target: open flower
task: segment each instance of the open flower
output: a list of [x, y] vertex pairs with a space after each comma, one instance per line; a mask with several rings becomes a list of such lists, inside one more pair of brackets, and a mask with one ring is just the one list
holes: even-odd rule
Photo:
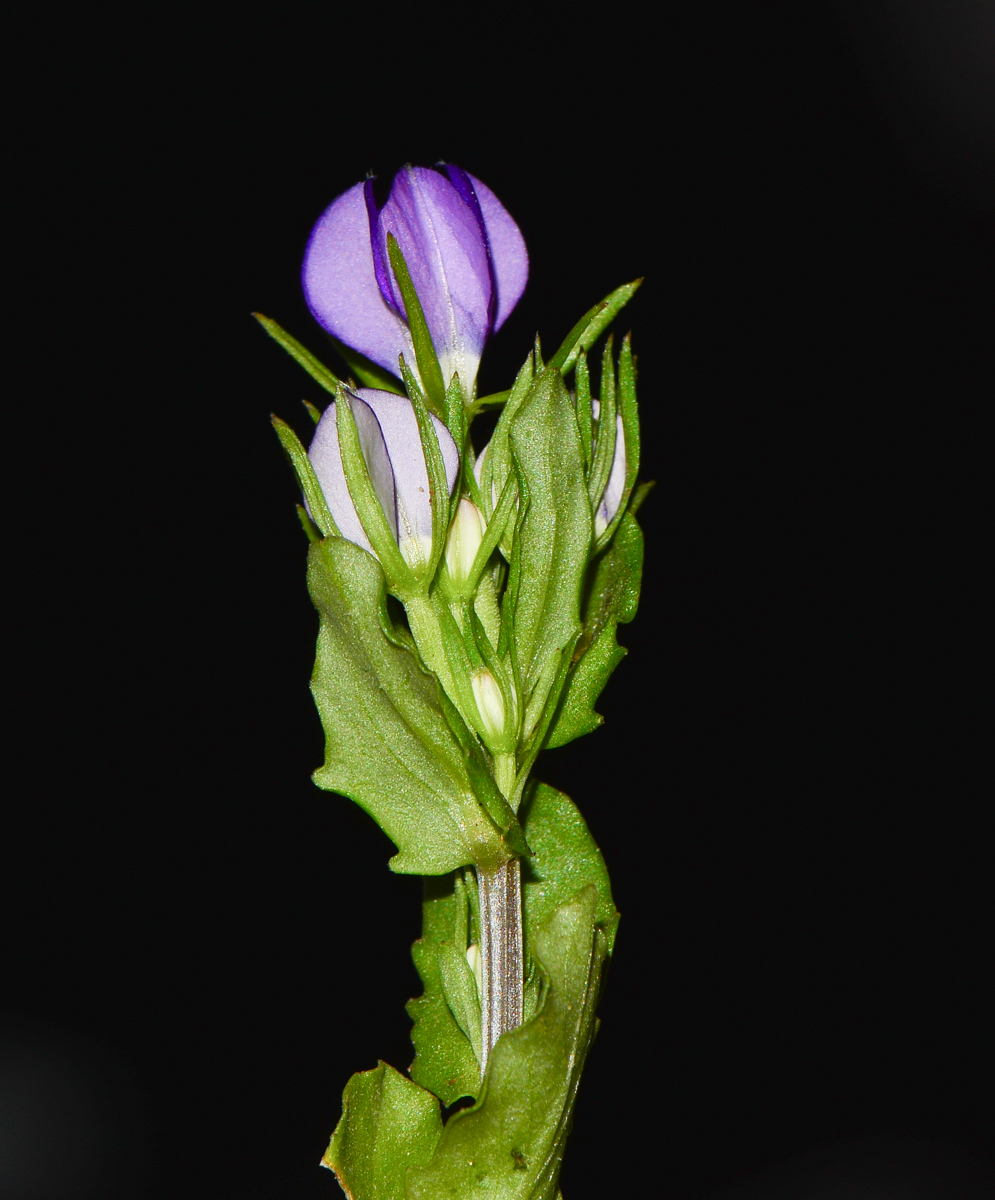
[[[432, 545], [432, 514], [428, 474], [414, 410], [408, 399], [382, 390], [364, 388], [347, 395], [372, 485], [404, 558], [412, 566], [420, 566], [430, 561]], [[332, 517], [342, 536], [375, 554], [362, 525], [348, 487], [341, 455], [336, 418], [336, 402], [325, 410], [315, 432], [308, 453]], [[438, 437], [450, 494], [459, 472], [459, 456], [456, 444], [441, 420], [431, 417]]]
[[522, 294], [528, 274], [528, 256], [520, 231], [500, 202], [484, 184], [458, 167], [447, 165], [445, 175], [435, 169], [407, 166], [396, 175], [387, 202], [378, 209], [371, 180], [356, 185], [337, 198], [318, 220], [306, 249], [302, 277], [306, 299], [317, 320], [339, 340], [397, 376], [400, 353], [414, 370], [415, 358], [404, 302], [388, 256], [387, 235], [392, 233], [403, 255], [424, 313], [446, 387], [457, 371], [466, 395], [472, 394], [483, 346], [489, 335], [501, 326]]

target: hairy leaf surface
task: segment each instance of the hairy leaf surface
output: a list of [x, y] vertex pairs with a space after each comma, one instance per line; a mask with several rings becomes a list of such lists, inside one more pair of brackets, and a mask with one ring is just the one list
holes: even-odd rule
[[467, 1200], [475, 1196], [491, 1200], [552, 1200], [556, 1196], [559, 1170], [582, 1067], [596, 1028], [595, 1011], [601, 969], [607, 950], [605, 935], [596, 927], [597, 892], [590, 884], [556, 910], [535, 936], [535, 953], [548, 980], [542, 1008], [534, 1020], [500, 1037], [490, 1057], [483, 1096], [475, 1107], [455, 1113], [447, 1122], [431, 1162], [408, 1171], [407, 1200]]
[[470, 862], [506, 859], [499, 833], [473, 796], [461, 753], [442, 712], [435, 680], [423, 671], [413, 653], [390, 628], [383, 571], [372, 555], [344, 539], [330, 538], [310, 545], [308, 578], [311, 595], [321, 619], [312, 689], [326, 735], [326, 764], [313, 774], [317, 785], [350, 797], [373, 816], [399, 849], [389, 863], [394, 872], [440, 875]]
[[436, 1098], [382, 1062], [376, 1068], [352, 1076], [343, 1094], [343, 1112], [321, 1164], [334, 1171], [346, 1195], [356, 1200], [405, 1200], [405, 1176], [409, 1168], [425, 1164], [431, 1157], [442, 1131], [442, 1122]]
[[583, 632], [574, 652], [575, 662], [567, 679], [554, 721], [544, 743], [549, 749], [561, 746], [602, 725], [603, 717], [593, 708], [610, 676], [627, 651], [616, 643], [615, 632], [617, 624], [632, 621], [638, 605], [643, 557], [643, 534], [633, 514], [628, 511], [623, 517], [610, 544], [595, 560], [585, 592]]

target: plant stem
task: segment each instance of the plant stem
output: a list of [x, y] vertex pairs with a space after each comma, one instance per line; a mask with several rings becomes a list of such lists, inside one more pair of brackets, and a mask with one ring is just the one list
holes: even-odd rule
[[520, 1025], [523, 1011], [523, 971], [521, 873], [519, 860], [513, 859], [496, 868], [477, 868], [481, 934], [481, 961], [483, 985], [482, 1006], [482, 1049], [481, 1072], [485, 1070], [491, 1050], [501, 1034]]

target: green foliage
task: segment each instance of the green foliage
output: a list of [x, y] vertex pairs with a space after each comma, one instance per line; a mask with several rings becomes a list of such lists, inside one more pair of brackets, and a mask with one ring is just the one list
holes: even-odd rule
[[[326, 762], [313, 776], [318, 785], [349, 797], [370, 813], [397, 846], [391, 869], [425, 876], [422, 935], [411, 950], [424, 993], [408, 1003], [415, 1054], [410, 1080], [385, 1064], [352, 1077], [326, 1158], [351, 1200], [554, 1200], [581, 1071], [597, 1026], [595, 1008], [618, 922], [604, 861], [581, 815], [567, 796], [528, 777], [540, 748], [561, 746], [602, 724], [594, 705], [625, 650], [616, 643], [617, 626], [634, 618], [639, 597], [644, 539], [634, 516], [647, 488], [635, 489], [640, 454], [634, 359], [626, 336], [615, 366], [611, 337], [603, 352], [596, 419], [586, 353], [632, 296], [641, 281], [622, 286], [583, 316], [545, 366], [538, 338], [511, 389], [473, 402], [456, 376], [446, 385], [406, 263], [391, 234], [387, 249], [407, 314], [415, 361], [398, 363], [425, 454], [433, 516], [431, 561], [413, 568], [404, 558], [381, 505], [351, 405], [338, 379], [274, 322], [259, 317], [265, 329], [325, 388], [337, 396], [337, 431], [349, 492], [376, 556], [339, 537], [304, 447], [289, 426], [274, 418], [274, 426], [296, 473], [307, 505], [298, 512], [310, 545], [308, 581], [321, 620], [312, 688], [326, 734]], [[482, 1043], [479, 904], [473, 867], [492, 869], [513, 855], [521, 859], [525, 969], [524, 1023], [487, 1048]], [[461, 495], [478, 505], [485, 525], [472, 565], [436, 572]], [[621, 505], [606, 529], [596, 535], [594, 517], [613, 465], [617, 413], [621, 418], [627, 467]], [[467, 425], [478, 410], [504, 405], [476, 479]], [[462, 453], [461, 478], [451, 496], [431, 412], [444, 418]], [[397, 380], [344, 346], [339, 350], [363, 384], [398, 391]], [[467, 1098], [474, 1104], [442, 1122], [439, 1107]], [[406, 616], [394, 619], [387, 590], [402, 600]], [[573, 370], [573, 392], [563, 380]]]
[[615, 643], [616, 624], [631, 622], [637, 610], [643, 558], [643, 535], [632, 511], [624, 514], [613, 539], [592, 565], [585, 589], [584, 625], [555, 719], [545, 739], [547, 748], [562, 746], [601, 725], [604, 718], [594, 710], [594, 705], [612, 673], [626, 652]]
[[[459, 874], [426, 880], [422, 935], [412, 948], [412, 955], [425, 989], [422, 995], [407, 1004], [416, 1056], [410, 1072], [415, 1081], [435, 1093], [447, 1107], [463, 1096], [477, 1097], [480, 1090], [478, 1062], [465, 1017], [460, 1017], [472, 976], [463, 970], [468, 945], [479, 938], [475, 924], [472, 880], [465, 889]], [[523, 912], [526, 955], [533, 954], [542, 927], [559, 907], [588, 885], [596, 890], [595, 921], [605, 940], [605, 951], [610, 953], [618, 921], [605, 862], [578, 809], [566, 795], [543, 783], [533, 783], [527, 789], [520, 814], [530, 854], [523, 866]], [[533, 989], [537, 992], [542, 980], [540, 971], [532, 976]], [[450, 979], [457, 967], [465, 982]]]
[[375, 1069], [353, 1075], [343, 1095], [343, 1113], [321, 1164], [334, 1171], [346, 1195], [361, 1200], [405, 1200], [405, 1176], [410, 1168], [423, 1165], [429, 1161], [443, 1129], [437, 1099], [382, 1061]]
[[479, 936], [468, 928], [466, 891], [458, 887], [459, 874], [425, 880], [422, 935], [412, 946], [412, 956], [424, 987], [423, 995], [408, 1002], [407, 1011], [414, 1024], [411, 1035], [416, 1053], [410, 1074], [416, 1082], [432, 1091], [447, 1107], [466, 1096], [476, 1098], [480, 1085], [479, 1061], [472, 1041], [453, 1012], [461, 1002], [447, 991], [442, 965], [450, 950], [466, 959], [465, 953], [471, 937], [476, 941]]
[[465, 1200], [477, 1196], [493, 1200], [552, 1200], [556, 1196], [560, 1166], [583, 1065], [596, 1029], [595, 1007], [599, 992], [602, 967], [608, 952], [608, 938], [597, 926], [597, 891], [589, 884], [570, 900], [558, 907], [534, 936], [534, 953], [546, 980], [542, 1008], [530, 1022], [501, 1036], [491, 1053], [482, 1097], [475, 1107], [458, 1112], [448, 1120], [431, 1161], [408, 1169], [406, 1200]]
[[514, 555], [518, 558], [518, 586], [513, 609], [513, 647], [525, 705], [525, 738], [538, 725], [548, 702], [556, 704], [554, 684], [581, 631], [580, 608], [581, 590], [592, 538], [592, 516], [583, 473], [580, 437], [571, 400], [558, 370], [546, 369], [537, 376], [511, 426], [511, 446], [526, 500], [523, 505], [515, 537]]
[[387, 612], [385, 582], [379, 564], [365, 551], [344, 539], [331, 538], [310, 546], [308, 584], [321, 620], [312, 689], [326, 734], [326, 761], [313, 777], [318, 785], [352, 798], [374, 817], [399, 849], [390, 864], [394, 871], [427, 875], [442, 874], [468, 863], [501, 862], [508, 857], [498, 830], [475, 799], [462, 754], [442, 711], [435, 680], [423, 670], [414, 652], [402, 644]]
[[[323, 536], [337, 535], [338, 531], [329, 510], [308, 455], [293, 429], [278, 417], [271, 415], [271, 422], [297, 478], [311, 514], [310, 521]], [[304, 524], [305, 532], [310, 536], [308, 525]]]
[[311, 377], [334, 396], [341, 381], [299, 342], [288, 333], [275, 321], [259, 313], [252, 314], [267, 333], [285, 349]]
[[568, 335], [548, 365], [565, 374], [572, 368], [580, 351], [590, 348], [632, 298], [642, 282], [642, 278], [617, 288], [602, 301], [586, 313]]

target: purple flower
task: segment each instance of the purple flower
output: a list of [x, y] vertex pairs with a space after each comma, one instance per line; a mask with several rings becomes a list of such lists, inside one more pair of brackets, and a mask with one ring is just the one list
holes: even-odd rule
[[465, 396], [472, 396], [481, 353], [489, 335], [500, 328], [522, 294], [528, 274], [528, 255], [520, 231], [500, 202], [484, 184], [458, 167], [446, 165], [446, 175], [433, 169], [407, 166], [396, 175], [387, 202], [378, 210], [371, 180], [356, 185], [337, 198], [317, 221], [305, 253], [302, 276], [305, 295], [314, 317], [336, 338], [397, 376], [399, 354], [414, 371], [415, 358], [403, 300], [388, 257], [387, 233], [393, 234], [403, 254], [423, 311], [446, 386], [458, 371]]
[[[414, 410], [408, 399], [382, 390], [363, 388], [348, 396], [364, 457], [375, 492], [405, 559], [413, 568], [426, 564], [432, 555], [432, 515], [428, 475]], [[360, 520], [347, 485], [340, 449], [336, 419], [336, 403], [325, 410], [315, 432], [308, 453], [332, 517], [342, 536], [375, 554]], [[440, 443], [450, 494], [459, 471], [459, 454], [455, 443], [442, 421], [431, 417]]]

